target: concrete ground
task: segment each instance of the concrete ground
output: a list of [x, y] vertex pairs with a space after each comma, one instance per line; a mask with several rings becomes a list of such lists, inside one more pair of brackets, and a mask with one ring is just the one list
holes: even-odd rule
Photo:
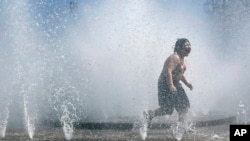
[[[141, 141], [142, 139], [139, 129], [123, 130], [97, 130], [79, 129], [75, 129], [74, 133], [71, 139], [73, 141]], [[1, 141], [62, 141], [66, 140], [62, 128], [49, 128], [45, 129], [41, 129], [37, 130], [32, 140], [29, 138], [27, 133], [25, 130], [19, 131], [11, 131], [9, 130], [4, 138], [0, 138]], [[182, 141], [229, 141], [229, 125], [220, 125], [216, 126], [200, 127], [196, 128], [195, 132], [183, 134]], [[148, 129], [148, 133], [145, 141], [176, 141], [172, 133], [171, 128], [163, 128], [159, 129]]]
[[[135, 121], [131, 122], [127, 122], [133, 120], [121, 120], [125, 122], [122, 122], [116, 119], [116, 122], [107, 122], [87, 123], [85, 122], [79, 123], [75, 126], [73, 135], [72, 135], [70, 140], [75, 141], [139, 141], [143, 140], [142, 135], [140, 131], [140, 123]], [[202, 120], [195, 119], [196, 122], [194, 126], [194, 131], [183, 134], [182, 139], [180, 140], [187, 141], [229, 141], [229, 125], [235, 121], [235, 117], [211, 118], [210, 116], [209, 120], [202, 118]], [[6, 132], [5, 137], [0, 137], [0, 141], [62, 141], [66, 140], [62, 127], [58, 126], [57, 122], [54, 127], [52, 123], [50, 123], [50, 126], [37, 127], [34, 134], [33, 139], [30, 139], [26, 130], [22, 129], [8, 128]], [[170, 120], [166, 121], [165, 119], [160, 119], [152, 121], [152, 126], [148, 130], [147, 135], [145, 141], [177, 141], [173, 135], [173, 129], [169, 127], [174, 123]]]

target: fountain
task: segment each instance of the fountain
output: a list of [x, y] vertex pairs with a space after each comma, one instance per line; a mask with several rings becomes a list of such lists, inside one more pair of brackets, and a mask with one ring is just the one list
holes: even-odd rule
[[[158, 107], [157, 100], [157, 80], [166, 57], [173, 52], [173, 46], [177, 38], [184, 37], [190, 39], [193, 48], [188, 60], [187, 79], [194, 83], [194, 91], [186, 90], [191, 103], [190, 116], [191, 120], [195, 120], [200, 117], [208, 117], [208, 121], [213, 113], [218, 119], [226, 115], [235, 115], [235, 107], [241, 99], [245, 99], [244, 103], [249, 103], [248, 98], [249, 85], [248, 65], [249, 51], [248, 34], [250, 20], [245, 16], [240, 17], [232, 11], [237, 11], [239, 15], [245, 14], [236, 7], [228, 5], [224, 13], [210, 5], [210, 15], [204, 12], [204, 2], [184, 1], [151, 1], [147, 0], [129, 1], [117, 1], [111, 0], [103, 1], [53, 0], [55, 1], [43, 0], [33, 1], [25, 0], [13, 1], [1, 0], [0, 5], [0, 64], [2, 68], [0, 72], [0, 112], [0, 136], [7, 139], [8, 133], [25, 130], [30, 139], [39, 138], [42, 129], [48, 123], [59, 123], [65, 139], [69, 141], [80, 134], [75, 128], [75, 124], [79, 122], [89, 123], [94, 122], [101, 122], [108, 123], [112, 121], [131, 120], [128, 122], [137, 122], [144, 109], [153, 109]], [[150, 134], [150, 129], [143, 127], [138, 129], [142, 139], [146, 139]], [[222, 17], [228, 17], [232, 15], [231, 19], [221, 21]], [[177, 126], [173, 132], [177, 134]], [[185, 136], [179, 135], [178, 140]], [[234, 2], [241, 7], [240, 2]], [[245, 8], [246, 14], [249, 9]], [[247, 114], [244, 119], [248, 119]]]
[[0, 137], [5, 137], [7, 124], [8, 124], [9, 112], [7, 108], [3, 111], [2, 110], [3, 114], [1, 114], [1, 118], [0, 116], [1, 119], [0, 124]]
[[247, 110], [244, 103], [240, 100], [237, 110], [237, 114], [236, 119], [237, 120], [236, 123], [238, 124], [242, 124], [246, 125], [247, 123]]
[[[73, 66], [69, 60], [70, 58], [64, 59], [65, 53], [59, 51], [64, 47], [57, 49], [60, 45], [59, 40], [55, 41], [55, 30], [51, 33], [51, 29], [41, 31], [42, 24], [46, 25], [46, 23], [39, 23], [39, 16], [34, 18], [29, 17], [34, 10], [37, 3], [32, 3], [26, 0], [15, 2], [1, 1], [1, 10], [4, 14], [0, 17], [4, 19], [3, 25], [5, 28], [3, 39], [9, 41], [3, 45], [7, 46], [5, 54], [7, 54], [4, 59], [5, 61], [2, 65], [7, 66], [4, 68], [12, 73], [5, 73], [6, 77], [9, 77], [4, 83], [11, 86], [4, 91], [7, 102], [3, 102], [3, 107], [6, 109], [1, 116], [1, 132], [3, 137], [5, 135], [6, 127], [19, 129], [24, 125], [30, 139], [34, 138], [36, 126], [45, 120], [55, 120], [57, 116], [63, 125], [66, 139], [70, 139], [72, 135], [71, 129], [73, 125], [69, 125], [75, 120], [74, 115], [79, 111], [73, 110], [80, 105], [78, 93], [75, 83], [81, 82], [82, 81], [72, 82], [73, 77], [65, 72]], [[46, 43], [39, 39], [43, 32], [45, 35], [44, 40], [48, 39], [50, 40]], [[40, 6], [44, 6], [40, 0]], [[8, 120], [9, 122], [9, 126], [7, 126]], [[16, 113], [14, 109], [17, 109]], [[7, 65], [4, 64], [6, 61]]]

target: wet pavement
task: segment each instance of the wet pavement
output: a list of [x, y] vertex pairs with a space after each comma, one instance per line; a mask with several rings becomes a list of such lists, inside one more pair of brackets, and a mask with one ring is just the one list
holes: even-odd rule
[[[164, 117], [156, 118], [152, 121], [152, 125], [147, 130], [147, 135], [142, 128], [143, 122], [143, 118], [123, 117], [124, 118], [111, 119], [95, 122], [79, 122], [74, 124], [74, 133], [70, 136], [70, 140], [75, 141], [140, 141], [144, 139], [147, 141], [175, 141], [177, 140], [174, 128], [173, 127], [176, 123], [177, 115], [173, 115], [169, 117]], [[211, 114], [210, 115], [202, 116], [201, 117], [197, 116], [194, 118], [189, 119], [190, 127], [186, 132], [182, 132], [184, 133], [178, 138], [184, 141], [229, 141], [229, 125], [235, 123], [236, 119], [235, 116], [228, 116], [215, 114], [215, 116]], [[40, 126], [36, 126], [35, 134], [32, 139], [30, 139], [26, 130], [24, 129], [17, 129], [13, 126], [12, 128], [8, 127], [6, 132], [5, 137], [0, 137], [0, 141], [65, 141], [65, 134], [59, 121], [47, 121], [40, 124]]]
[[[142, 140], [139, 130], [134, 129], [130, 130], [92, 130], [80, 129], [76, 129], [72, 137], [71, 141], [138, 141]], [[219, 125], [217, 126], [200, 127], [196, 129], [196, 132], [183, 134], [182, 141], [229, 141], [229, 125]], [[63, 130], [60, 128], [49, 128], [51, 129], [38, 130], [32, 139], [30, 139], [25, 131], [16, 132], [7, 132], [5, 137], [0, 139], [2, 141], [41, 141], [61, 141], [66, 140], [64, 136]], [[173, 136], [171, 128], [161, 129], [149, 129], [148, 134], [146, 140], [149, 141], [177, 141]]]

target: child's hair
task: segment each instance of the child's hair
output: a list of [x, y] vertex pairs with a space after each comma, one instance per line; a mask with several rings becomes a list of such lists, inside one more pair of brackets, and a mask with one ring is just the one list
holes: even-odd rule
[[185, 43], [185, 42], [189, 42], [189, 40], [185, 38], [181, 38], [177, 40], [175, 44], [174, 51], [175, 52], [177, 52], [179, 54], [180, 51]]

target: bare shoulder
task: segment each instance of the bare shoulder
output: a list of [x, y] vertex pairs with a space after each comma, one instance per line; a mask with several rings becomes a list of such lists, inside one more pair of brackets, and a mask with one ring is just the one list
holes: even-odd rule
[[169, 60], [171, 62], [175, 62], [176, 63], [180, 62], [180, 57], [175, 53], [173, 53], [173, 54], [169, 56], [167, 60]]
[[175, 53], [171, 55], [167, 58], [167, 59], [164, 64], [163, 72], [165, 72], [165, 73], [169, 70], [174, 70], [177, 65], [178, 65], [180, 61], [180, 57], [176, 54]]

